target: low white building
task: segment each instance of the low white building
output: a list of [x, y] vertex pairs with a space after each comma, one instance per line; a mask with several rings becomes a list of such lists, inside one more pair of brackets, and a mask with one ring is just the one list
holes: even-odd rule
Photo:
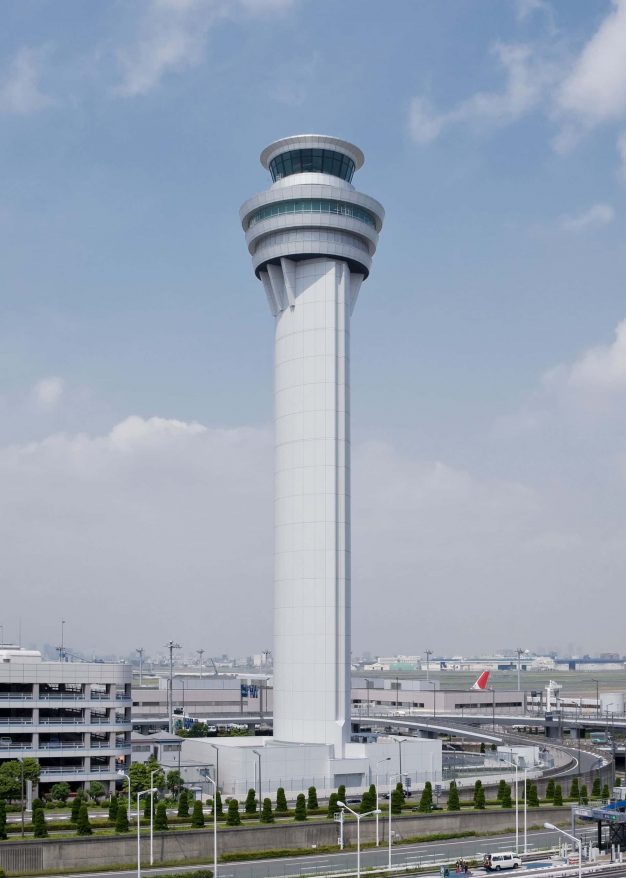
[[0, 762], [27, 757], [38, 759], [41, 769], [39, 791], [44, 792], [57, 782], [67, 782], [74, 789], [86, 787], [93, 781], [101, 781], [110, 791], [115, 788], [118, 769], [126, 770], [131, 754], [131, 667], [123, 663], [43, 661], [40, 652], [5, 645], [0, 648]]

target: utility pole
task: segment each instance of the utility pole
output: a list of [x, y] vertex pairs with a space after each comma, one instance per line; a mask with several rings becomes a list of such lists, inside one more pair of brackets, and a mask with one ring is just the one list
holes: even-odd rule
[[176, 643], [171, 639], [166, 646], [169, 651], [169, 663], [170, 671], [169, 675], [168, 720], [168, 728], [170, 733], [173, 734], [173, 650], [182, 648], [180, 644]]
[[143, 656], [145, 651], [143, 647], [135, 649], [139, 656], [139, 682], [140, 688], [143, 684]]
[[63, 662], [65, 657], [64, 640], [64, 627], [67, 620], [61, 619], [61, 642], [59, 647], [56, 648], [59, 654], [59, 661]]
[[517, 647], [516, 651], [517, 657], [517, 692], [521, 691], [521, 678], [520, 674], [521, 668], [521, 655], [525, 651]]
[[203, 669], [203, 656], [205, 651], [206, 650], [202, 649], [195, 650], [199, 656], [200, 672], [200, 679], [202, 679]]
[[429, 682], [429, 667], [430, 657], [433, 653], [430, 649], [426, 649], [425, 651], [426, 659], [426, 681]]

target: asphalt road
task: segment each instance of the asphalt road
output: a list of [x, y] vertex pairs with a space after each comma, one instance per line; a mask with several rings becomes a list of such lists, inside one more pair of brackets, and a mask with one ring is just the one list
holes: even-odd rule
[[[356, 870], [357, 854], [353, 851], [298, 857], [227, 863], [218, 863], [218, 878], [284, 878], [288, 876], [322, 875], [327, 872]], [[514, 850], [515, 846], [515, 834], [505, 834], [500, 836], [451, 840], [411, 845], [395, 846], [392, 850], [392, 865], [397, 866], [404, 865], [412, 867], [443, 861], [453, 862], [460, 857], [470, 859], [487, 852]], [[559, 834], [553, 831], [543, 830], [528, 832], [528, 851], [553, 847], [558, 844]], [[361, 870], [379, 866], [385, 867], [388, 862], [388, 849], [382, 846], [378, 849], [367, 849], [361, 852]], [[130, 871], [79, 873], [66, 873], [65, 878], [137, 878], [137, 869]], [[165, 873], [194, 872], [200, 865], [141, 869], [143, 874], [157, 877]], [[483, 878], [487, 874], [481, 869], [474, 872]], [[523, 833], [520, 831], [520, 849], [523, 849]], [[212, 863], [203, 864], [208, 868], [212, 868]]]

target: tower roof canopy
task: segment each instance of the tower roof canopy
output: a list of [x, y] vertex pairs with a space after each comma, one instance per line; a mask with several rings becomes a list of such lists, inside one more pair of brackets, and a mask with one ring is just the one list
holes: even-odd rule
[[346, 141], [331, 136], [316, 134], [302, 134], [281, 139], [272, 143], [262, 151], [260, 158], [262, 166], [269, 170], [270, 162], [280, 154], [294, 150], [310, 149], [327, 150], [339, 153], [346, 156], [352, 160], [357, 171], [364, 163], [364, 154], [358, 147]]

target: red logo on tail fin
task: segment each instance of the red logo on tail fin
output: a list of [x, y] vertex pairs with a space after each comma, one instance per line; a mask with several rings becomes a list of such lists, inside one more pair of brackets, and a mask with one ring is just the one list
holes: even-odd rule
[[483, 671], [472, 687], [472, 689], [479, 690], [485, 690], [488, 682], [490, 671]]

